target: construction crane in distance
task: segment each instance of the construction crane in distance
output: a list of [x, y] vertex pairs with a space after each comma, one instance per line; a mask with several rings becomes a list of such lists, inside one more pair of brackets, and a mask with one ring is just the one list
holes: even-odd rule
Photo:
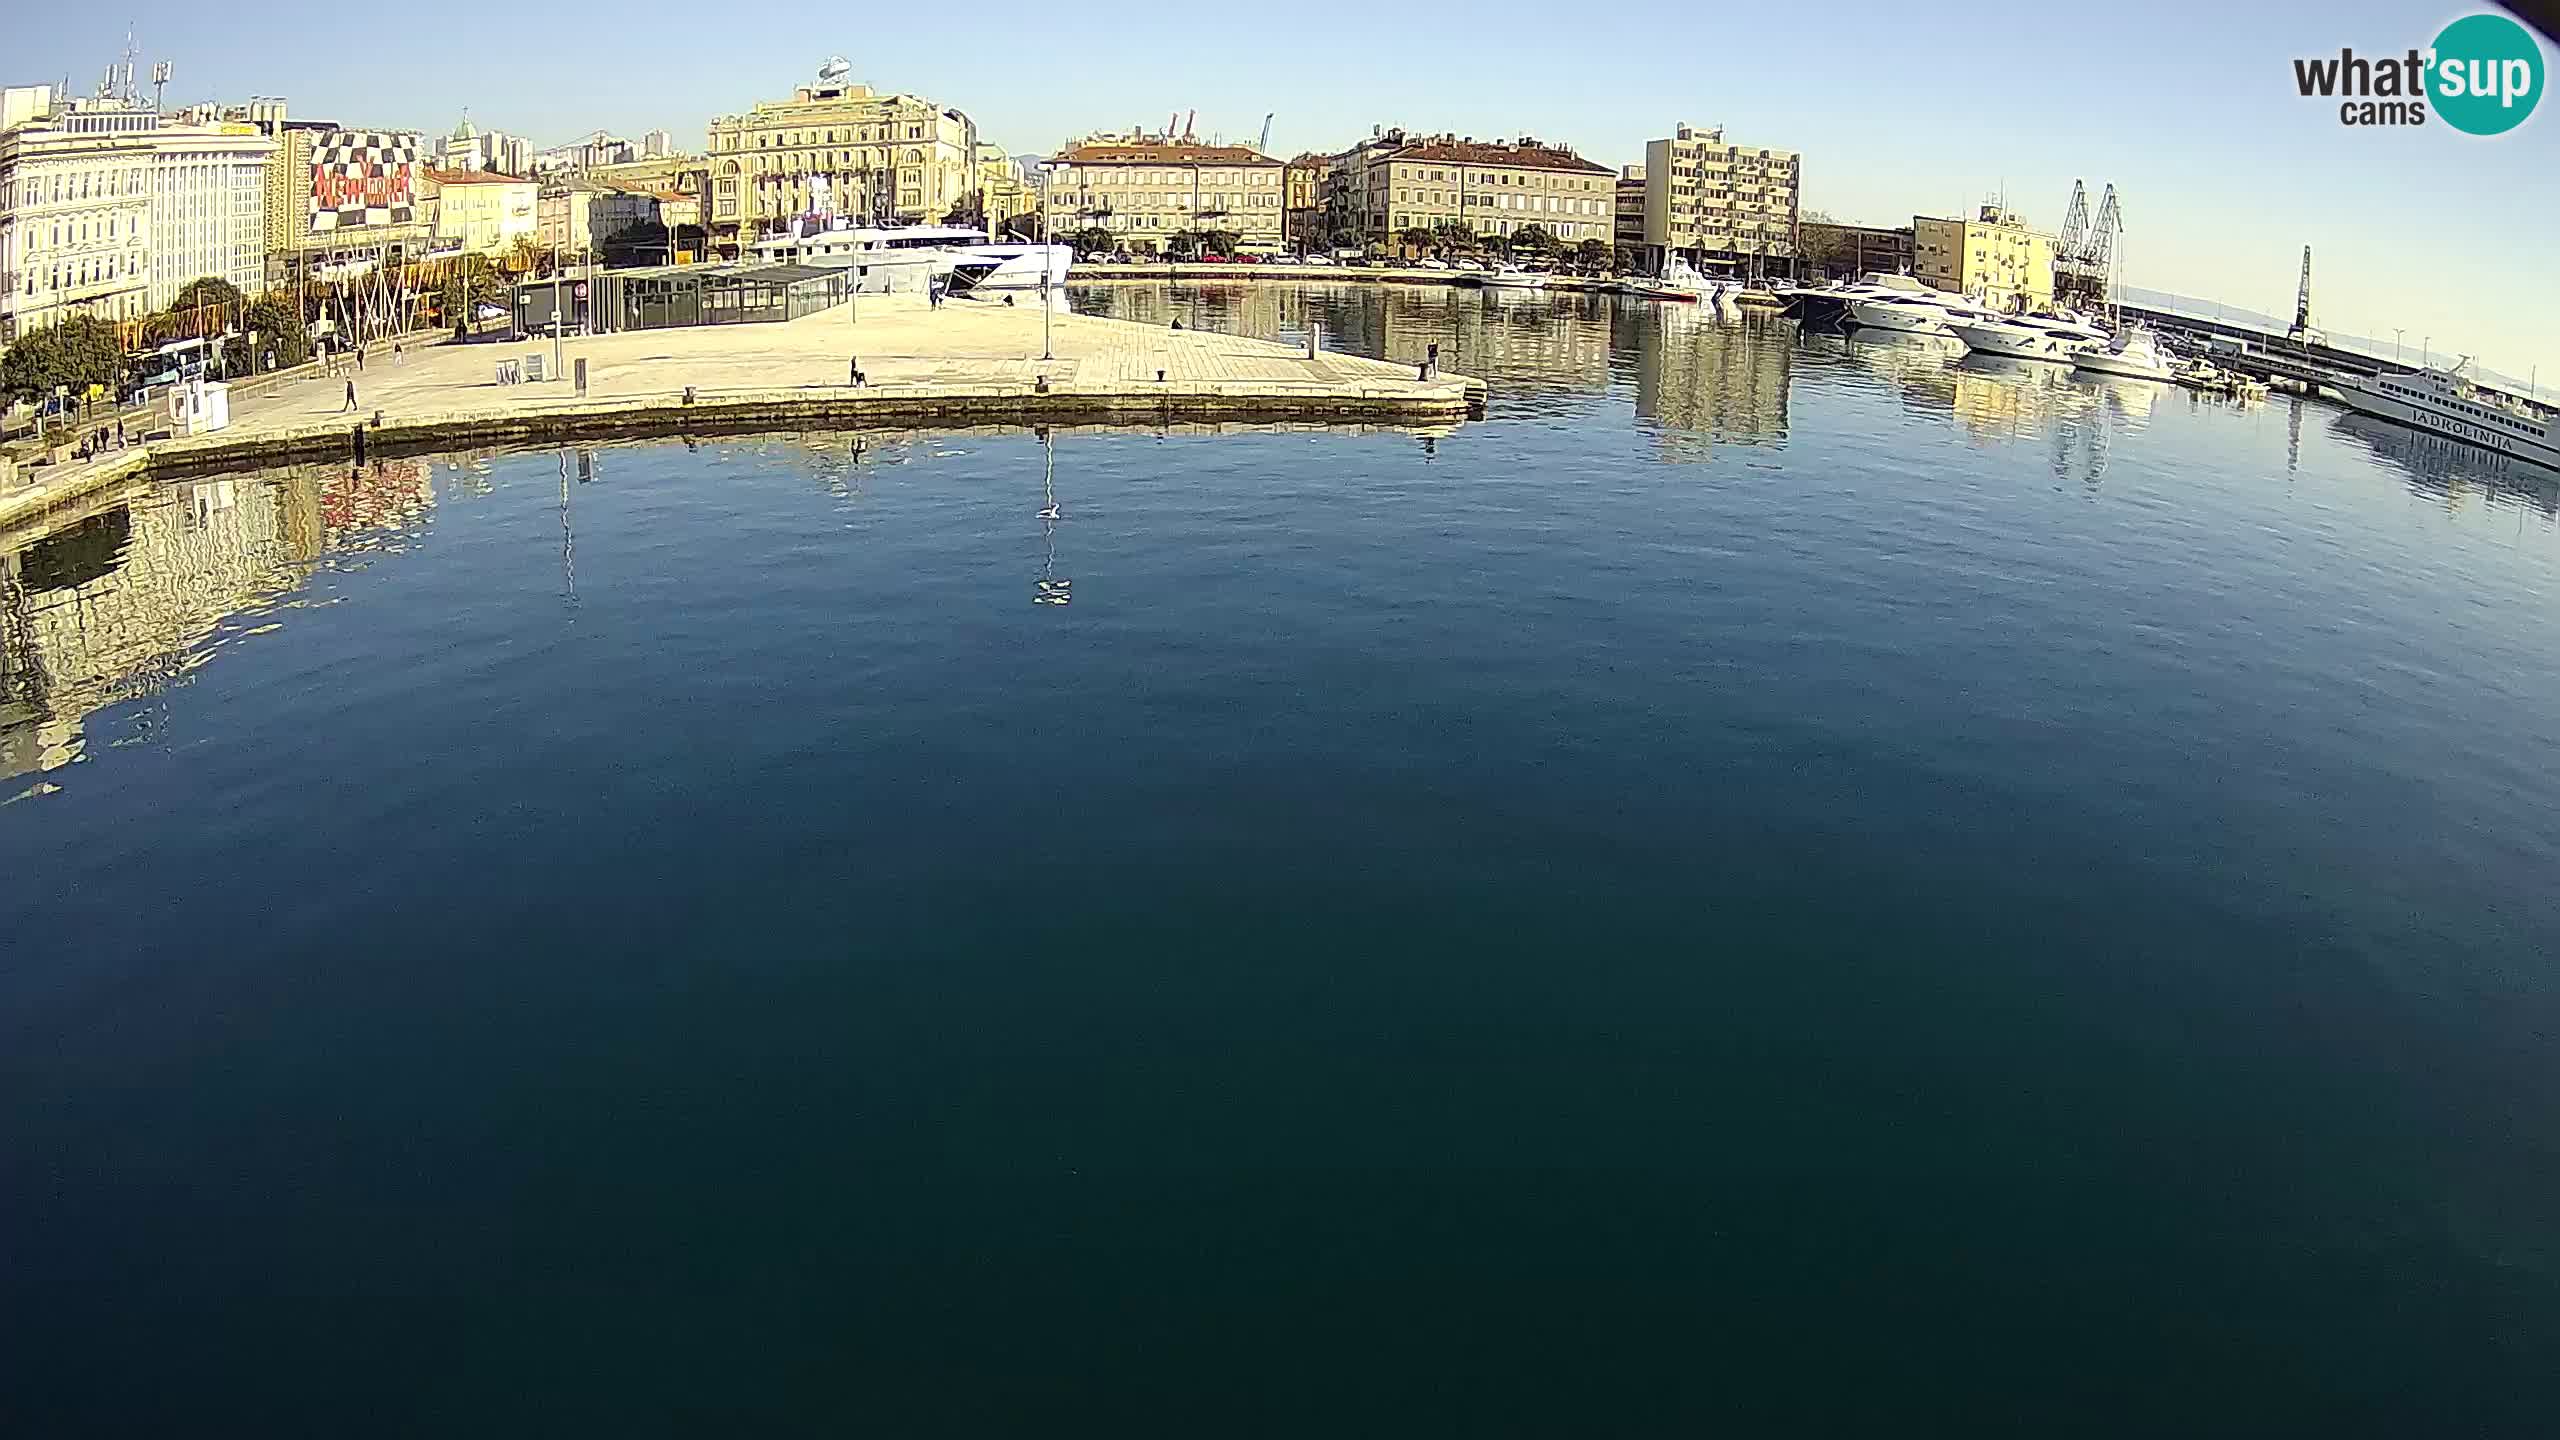
[[1257, 153], [1267, 155], [1269, 154], [1271, 128], [1276, 112], [1268, 112], [1263, 123], [1256, 148]]
[[2312, 250], [2307, 244], [2303, 252], [2294, 320], [2287, 333], [2287, 338], [2301, 345], [2324, 344], [2326, 336], [2314, 325], [2311, 294]]

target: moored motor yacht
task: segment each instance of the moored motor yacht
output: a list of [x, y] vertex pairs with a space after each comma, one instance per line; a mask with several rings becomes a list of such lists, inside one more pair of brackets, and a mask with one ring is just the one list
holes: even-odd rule
[[1546, 288], [1552, 277], [1546, 272], [1529, 270], [1513, 263], [1506, 262], [1492, 272], [1485, 275], [1480, 283], [1487, 287], [1529, 289]]
[[1074, 257], [1071, 246], [990, 241], [981, 230], [955, 226], [911, 226], [890, 228], [835, 226], [802, 234], [786, 233], [756, 244], [750, 253], [767, 262], [857, 268], [867, 276], [874, 267], [884, 270], [883, 283], [866, 289], [910, 288], [887, 277], [911, 273], [919, 266], [946, 282], [954, 294], [978, 290], [1015, 290], [1064, 285]]
[[1873, 271], [1856, 284], [1838, 291], [1848, 323], [1862, 327], [1903, 333], [1947, 334], [1950, 319], [1970, 319], [1990, 315], [1965, 297], [1937, 289], [1907, 274], [1886, 275]]
[[2093, 324], [2067, 315], [2021, 315], [2017, 316], [1990, 316], [1974, 319], [1950, 319], [1947, 328], [1973, 352], [2010, 358], [2071, 363], [2082, 350], [2106, 343], [2106, 332]]
[[2124, 325], [2107, 344], [2086, 347], [2072, 357], [2075, 369], [2120, 377], [2170, 382], [2175, 380], [2174, 365], [2147, 326], [2137, 322]]

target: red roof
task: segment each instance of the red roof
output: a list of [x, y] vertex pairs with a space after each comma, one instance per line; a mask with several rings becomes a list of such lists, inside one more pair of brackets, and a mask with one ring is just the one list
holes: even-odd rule
[[1212, 146], [1193, 143], [1171, 142], [1163, 143], [1103, 143], [1075, 145], [1056, 157], [1057, 163], [1072, 164], [1212, 164], [1281, 165], [1279, 161], [1246, 146]]
[[531, 180], [497, 174], [493, 172], [469, 170], [442, 170], [427, 166], [425, 173], [429, 179], [441, 185], [490, 184], [535, 184]]
[[1417, 161], [1580, 172], [1616, 176], [1615, 169], [1584, 159], [1567, 149], [1545, 146], [1438, 140], [1415, 143], [1376, 158], [1398, 161]]

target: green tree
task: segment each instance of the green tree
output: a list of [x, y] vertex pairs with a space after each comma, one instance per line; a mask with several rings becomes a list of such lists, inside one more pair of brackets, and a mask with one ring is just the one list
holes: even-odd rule
[[1232, 256], [1241, 242], [1240, 233], [1230, 230], [1213, 228], [1200, 232], [1199, 241], [1205, 252], [1209, 253]]
[[1560, 248], [1558, 240], [1542, 226], [1533, 223], [1521, 227], [1509, 236], [1510, 245], [1513, 251], [1535, 253], [1550, 252]]
[[168, 308], [173, 312], [200, 310], [221, 310], [229, 314], [246, 299], [238, 288], [220, 277], [204, 276], [187, 282], [176, 294]]
[[1109, 230], [1099, 226], [1089, 226], [1072, 232], [1064, 241], [1080, 254], [1108, 253], [1116, 248], [1116, 237]]
[[1410, 252], [1419, 252], [1433, 243], [1433, 231], [1419, 227], [1409, 227], [1397, 232], [1396, 241]]
[[22, 337], [0, 356], [0, 392], [25, 400], [41, 399], [61, 386], [77, 398], [93, 385], [114, 388], [123, 366], [122, 340], [114, 323], [82, 314]]
[[1462, 253], [1471, 252], [1481, 247], [1482, 241], [1467, 225], [1455, 221], [1444, 221], [1433, 227], [1429, 233], [1429, 239], [1445, 251]]
[[[236, 366], [231, 373], [249, 373], [249, 338], [255, 337], [257, 373], [304, 364], [311, 356], [311, 342], [298, 306], [290, 296], [269, 294], [249, 302], [244, 315], [243, 335], [232, 342], [236, 350]], [[227, 363], [235, 359], [235, 350], [226, 348]]]
[[1803, 212], [1798, 224], [1797, 241], [1800, 264], [1825, 274], [1854, 264], [1855, 241], [1846, 228], [1834, 221], [1824, 212], [1816, 210]]
[[1611, 248], [1608, 243], [1592, 238], [1581, 241], [1576, 252], [1580, 262], [1595, 269], [1606, 267], [1611, 259]]
[[466, 254], [455, 263], [438, 292], [437, 309], [441, 323], [448, 326], [466, 320], [473, 308], [495, 301], [501, 289], [501, 283], [494, 267], [486, 257]]

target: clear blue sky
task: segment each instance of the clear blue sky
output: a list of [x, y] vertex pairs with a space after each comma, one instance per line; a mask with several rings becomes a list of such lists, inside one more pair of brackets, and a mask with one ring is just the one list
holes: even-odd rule
[[2560, 381], [2560, 102], [2547, 100], [2522, 130], [2484, 141], [2444, 127], [2358, 130], [2293, 91], [2290, 60], [2339, 50], [2396, 55], [2479, 5], [2165, 0], [2112, 8], [1985, 0], [1958, 7], [1864, 0], [1789, 11], [1704, 12], [1662, 0], [1560, 11], [1552, 5], [1183, 7], [1157, 22], [1140, 12], [1008, 1], [961, 9], [772, 0], [749, 11], [650, 3], [603, 10], [461, 0], [407, 13], [295, 0], [250, 8], [135, 0], [120, 7], [27, 10], [11, 23], [8, 83], [93, 82], [133, 23], [143, 59], [175, 62], [172, 102], [283, 93], [298, 113], [374, 128], [449, 128], [467, 104], [476, 122], [553, 143], [598, 127], [632, 135], [661, 126], [698, 149], [709, 117], [787, 94], [829, 54], [845, 54], [857, 79], [965, 108], [1009, 152], [1045, 151], [1070, 134], [1200, 110], [1199, 128], [1249, 140], [1271, 110], [1275, 151], [1339, 148], [1377, 124], [1565, 140], [1603, 164], [1631, 163], [1676, 121], [1725, 125], [1731, 138], [1803, 151], [1807, 207], [1870, 224], [1959, 211], [1998, 189], [2043, 227], [2058, 227], [2074, 177], [2124, 192], [2131, 282], [2289, 314], [2301, 246], [2314, 245], [2320, 318], [2332, 327], [2474, 350], [2493, 368]]

